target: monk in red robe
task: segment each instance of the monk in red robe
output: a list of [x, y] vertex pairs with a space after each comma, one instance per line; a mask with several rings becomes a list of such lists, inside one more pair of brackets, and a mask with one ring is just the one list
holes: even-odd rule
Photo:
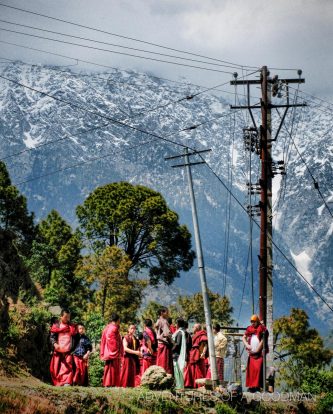
[[143, 356], [142, 360], [141, 377], [146, 370], [148, 368], [156, 363], [157, 347], [157, 339], [156, 334], [153, 328], [153, 324], [151, 319], [146, 319], [144, 322], [144, 328], [142, 344], [141, 351]]
[[155, 325], [158, 343], [157, 356], [155, 364], [165, 369], [166, 373], [173, 374], [172, 348], [173, 346], [172, 336], [169, 325], [168, 320], [169, 313], [167, 308], [161, 308], [159, 311], [159, 318]]
[[185, 387], [190, 388], [197, 388], [196, 379], [205, 378], [206, 376], [206, 372], [205, 359], [207, 358], [208, 342], [207, 334], [205, 330], [202, 330], [201, 324], [195, 324], [193, 330], [192, 343], [192, 347], [189, 353], [189, 360], [184, 372], [184, 383]]
[[87, 386], [89, 385], [88, 372], [88, 362], [89, 356], [92, 351], [92, 347], [91, 343], [89, 339], [85, 333], [85, 327], [82, 322], [77, 325], [77, 333], [75, 337], [75, 346], [73, 354], [74, 364], [74, 372], [73, 385]]
[[120, 384], [121, 387], [135, 387], [139, 383], [136, 381], [138, 374], [139, 376], [140, 368], [139, 358], [142, 358], [142, 354], [139, 348], [140, 348], [139, 340], [135, 337], [135, 333], [136, 329], [135, 325], [130, 325], [128, 330], [128, 334], [124, 336], [123, 340], [123, 344], [124, 354], [122, 367], [121, 371]]
[[74, 372], [73, 361], [73, 356], [71, 353], [74, 342], [73, 338], [76, 333], [76, 326], [70, 323], [70, 311], [64, 308], [61, 312], [60, 321], [52, 325], [51, 329], [50, 340], [54, 350], [53, 353], [50, 364], [50, 372], [53, 385], [58, 386], [68, 386], [72, 385]]
[[265, 341], [266, 354], [268, 352], [267, 341], [268, 333], [267, 329], [260, 321], [258, 315], [252, 315], [251, 320], [251, 324], [246, 330], [242, 339], [248, 353], [248, 360], [246, 372], [246, 385], [249, 389], [250, 392], [255, 392], [260, 390], [263, 386], [263, 351], [264, 339]]
[[118, 314], [112, 314], [110, 322], [104, 329], [102, 333], [101, 343], [100, 350], [100, 359], [105, 361], [104, 374], [102, 383], [104, 387], [120, 387], [120, 367], [121, 359], [123, 355], [123, 346], [121, 338], [119, 331], [120, 323], [120, 318]]

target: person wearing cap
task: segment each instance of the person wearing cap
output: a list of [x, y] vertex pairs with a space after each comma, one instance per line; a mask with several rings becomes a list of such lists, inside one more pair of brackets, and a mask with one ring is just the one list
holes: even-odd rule
[[252, 315], [250, 321], [251, 325], [247, 327], [247, 328], [242, 339], [248, 354], [248, 360], [246, 372], [246, 385], [250, 392], [255, 392], [260, 390], [263, 386], [263, 357], [264, 339], [265, 341], [265, 347], [266, 353], [268, 352], [267, 341], [268, 332], [266, 327], [262, 324], [258, 315]]

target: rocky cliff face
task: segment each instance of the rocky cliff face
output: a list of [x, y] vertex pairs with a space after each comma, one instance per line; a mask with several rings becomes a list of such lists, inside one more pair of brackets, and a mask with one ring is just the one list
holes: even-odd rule
[[[224, 98], [203, 93], [192, 99], [180, 99], [198, 92], [198, 88], [186, 83], [174, 83], [145, 74], [115, 70], [110, 73], [92, 74], [72, 73], [69, 69], [28, 65], [17, 62], [2, 67], [1, 75], [75, 105], [74, 107], [0, 78], [0, 157], [6, 161], [13, 181], [28, 198], [30, 207], [40, 219], [54, 207], [75, 226], [75, 209], [95, 187], [109, 182], [123, 180], [152, 187], [163, 194], [172, 209], [179, 213], [181, 222], [186, 223], [192, 231], [191, 215], [186, 177], [182, 169], [174, 169], [163, 157], [182, 153], [182, 148], [144, 133], [144, 130], [197, 149], [212, 148], [211, 152], [203, 155], [211, 167], [232, 190], [244, 207], [248, 201], [246, 186], [248, 179], [249, 153], [244, 150], [242, 130], [247, 120], [242, 112], [232, 112]], [[302, 273], [332, 305], [333, 241], [333, 222], [314, 187], [310, 175], [291, 143], [287, 153], [289, 135], [283, 129], [275, 150], [277, 159], [288, 158], [287, 179], [274, 181], [275, 197], [282, 188], [281, 201], [274, 204], [275, 240]], [[230, 295], [237, 320], [244, 291], [240, 323], [246, 323], [250, 311], [250, 277], [248, 272], [244, 285], [249, 246], [249, 224], [247, 215], [233, 199], [229, 205], [227, 191], [205, 165], [193, 167], [193, 173], [209, 287], [215, 291]], [[295, 114], [292, 134], [309, 167], [318, 181], [326, 201], [333, 208], [333, 178], [332, 169], [333, 147], [331, 134], [322, 135], [331, 127], [331, 114], [309, 107]], [[332, 314], [285, 261], [275, 252], [274, 288], [276, 316], [288, 313], [291, 306], [303, 306], [311, 315], [319, 313], [312, 321], [325, 330], [327, 318]], [[172, 301], [178, 292], [194, 292], [200, 288], [196, 267], [183, 276], [168, 290], [168, 300]], [[258, 232], [255, 227], [253, 236], [255, 288], [257, 293], [257, 254]], [[111, 121], [123, 121], [137, 129], [132, 129]], [[252, 154], [252, 164], [257, 172], [257, 158]], [[179, 132], [187, 128], [202, 123], [197, 129]], [[230, 215], [230, 228], [225, 227]], [[290, 129], [292, 124], [288, 121], [285, 126]], [[257, 180], [254, 172], [251, 180]]]

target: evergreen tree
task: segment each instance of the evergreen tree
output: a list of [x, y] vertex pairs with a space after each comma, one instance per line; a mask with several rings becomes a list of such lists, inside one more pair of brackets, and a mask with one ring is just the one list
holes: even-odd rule
[[187, 271], [193, 266], [194, 253], [191, 249], [191, 236], [186, 226], [179, 224], [177, 214], [169, 209], [161, 194], [146, 187], [139, 185], [135, 186], [125, 182], [120, 182], [106, 185], [94, 190], [77, 210], [81, 231], [90, 242], [95, 250], [102, 250], [107, 246], [117, 246], [123, 249], [131, 261], [131, 267], [137, 270], [149, 269], [150, 283], [157, 284], [161, 281], [170, 284], [183, 271]]
[[6, 330], [9, 322], [8, 315], [8, 298], [10, 298], [15, 302], [21, 289], [28, 290], [33, 292], [33, 286], [23, 262], [23, 257], [29, 252], [34, 233], [33, 214], [28, 212], [26, 198], [21, 195], [16, 187], [12, 185], [5, 163], [0, 162], [0, 330]]
[[121, 321], [126, 323], [133, 322], [136, 316], [137, 310], [140, 305], [144, 288], [147, 283], [143, 280], [135, 280], [129, 278], [129, 270], [131, 266], [131, 261], [123, 250], [116, 246], [107, 246], [101, 254], [95, 253], [83, 259], [77, 269], [76, 273], [80, 278], [84, 278], [94, 291], [91, 302], [88, 308], [90, 312], [95, 312], [107, 321], [110, 318], [111, 314], [116, 312], [120, 315]]
[[[183, 296], [179, 296], [177, 303], [178, 303], [179, 311], [182, 316], [186, 319], [193, 319], [199, 323], [205, 323], [205, 316], [204, 309], [203, 298], [201, 293], [196, 293], [193, 295]], [[208, 291], [208, 295], [211, 308], [211, 315], [213, 323], [218, 323], [228, 325], [233, 322], [232, 316], [233, 309], [230, 304], [230, 301], [228, 297], [219, 295], [220, 294]]]
[[27, 254], [35, 234], [34, 219], [33, 213], [28, 213], [26, 198], [20, 194], [18, 189], [12, 185], [5, 163], [0, 160], [0, 229], [8, 235], [14, 240], [19, 250], [20, 254]]
[[280, 382], [285, 382], [288, 388], [294, 389], [298, 389], [302, 382], [302, 372], [306, 369], [317, 368], [318, 370], [329, 364], [332, 358], [332, 352], [328, 349], [324, 347], [324, 343], [317, 330], [310, 327], [307, 314], [304, 310], [292, 307], [290, 316], [284, 316], [274, 321], [273, 329], [274, 335], [274, 343], [276, 343], [276, 350], [279, 354], [280, 363], [279, 367], [280, 377]]
[[77, 312], [79, 307], [84, 306], [84, 302], [89, 294], [88, 290], [83, 281], [75, 275], [75, 269], [80, 258], [81, 242], [77, 234], [73, 232], [71, 228], [56, 210], [52, 210], [47, 217], [38, 224], [36, 240], [33, 242], [31, 259], [28, 262], [32, 275], [36, 281], [38, 281], [44, 289], [44, 294], [45, 298], [50, 304], [54, 304], [63, 307], [68, 307]]

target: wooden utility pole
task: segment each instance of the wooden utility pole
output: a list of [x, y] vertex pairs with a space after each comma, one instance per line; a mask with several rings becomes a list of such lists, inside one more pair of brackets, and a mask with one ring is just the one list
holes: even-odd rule
[[[249, 145], [249, 150], [253, 151], [255, 147], [259, 148], [258, 154], [260, 154], [261, 166], [261, 176], [259, 182], [255, 187], [260, 188], [260, 203], [256, 206], [249, 206], [248, 211], [250, 216], [260, 215], [260, 238], [259, 271], [259, 308], [260, 318], [268, 329], [269, 335], [268, 344], [270, 352], [266, 355], [264, 352], [264, 365], [263, 369], [266, 377], [266, 366], [273, 366], [273, 352], [274, 348], [272, 327], [273, 321], [273, 279], [272, 228], [272, 178], [277, 174], [284, 174], [283, 161], [273, 162], [272, 157], [272, 143], [277, 140], [280, 131], [289, 108], [293, 107], [306, 106], [305, 104], [290, 104], [289, 99], [289, 83], [304, 83], [304, 79], [300, 78], [302, 71], [298, 71], [299, 79], [280, 79], [276, 76], [271, 79], [267, 66], [263, 66], [260, 72], [260, 79], [252, 80], [237, 80], [237, 74], [234, 75], [236, 79], [230, 83], [233, 85], [247, 85], [247, 106], [231, 106], [232, 109], [248, 109], [254, 126], [243, 130], [251, 132], [251, 137]], [[284, 108], [284, 113], [274, 138], [272, 138], [272, 131], [271, 112], [273, 108]], [[261, 96], [260, 105], [250, 105], [250, 85], [260, 85], [261, 91]], [[278, 94], [281, 89], [284, 89], [286, 100], [286, 104], [275, 105], [271, 104], [272, 88], [274, 96]], [[261, 109], [261, 125], [258, 130], [252, 110], [255, 109]], [[264, 380], [264, 392], [266, 389], [266, 385]]]
[[167, 160], [178, 158], [184, 158], [185, 163], [171, 166], [174, 168], [181, 167], [185, 167], [187, 172], [192, 213], [196, 249], [198, 264], [204, 308], [206, 328], [208, 341], [208, 345], [210, 364], [212, 384], [214, 389], [218, 384], [218, 377], [214, 341], [211, 318], [211, 314], [205, 270], [199, 227], [196, 204], [193, 186], [191, 167], [193, 165], [202, 164], [206, 163], [204, 161], [194, 162], [191, 163], [189, 159], [190, 155], [194, 155], [209, 151], [207, 150], [198, 151], [189, 153], [187, 148], [185, 148], [184, 154], [165, 158]]

